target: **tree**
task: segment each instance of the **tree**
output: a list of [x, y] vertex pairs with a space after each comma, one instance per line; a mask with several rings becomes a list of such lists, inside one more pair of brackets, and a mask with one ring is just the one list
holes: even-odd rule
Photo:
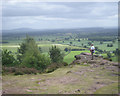
[[67, 37], [69, 38], [65, 38], [65, 40], [69, 40], [71, 38]]
[[[17, 58], [21, 64], [22, 61], [23, 60], [21, 60], [23, 56], [28, 48], [30, 44], [28, 44], [32, 42], [34, 44], [35, 43], [34, 39], [30, 37], [27, 35], [26, 36], [26, 37], [22, 43], [20, 44], [20, 48], [18, 48], [18, 53]], [[36, 46], [37, 46], [37, 45], [36, 44]]]
[[82, 47], [84, 45], [82, 42]]
[[72, 44], [72, 42], [69, 43]]
[[112, 52], [116, 55], [119, 55], [120, 53], [120, 51], [117, 47], [115, 51]]
[[90, 42], [88, 42], [89, 47], [92, 43]]
[[34, 68], [38, 69], [42, 71], [50, 64], [50, 58], [49, 57], [42, 54], [41, 54], [39, 49], [34, 39], [30, 37], [27, 36], [25, 40], [21, 45], [19, 49], [19, 53], [21, 57], [20, 58], [21, 62], [21, 66], [29, 67], [30, 68]]
[[2, 50], [2, 65], [7, 66], [15, 66], [17, 63], [16, 59], [14, 57], [10, 52], [11, 51], [6, 50]]
[[110, 44], [110, 47], [113, 47], [113, 44]]
[[109, 51], [107, 54], [108, 58], [111, 58], [111, 53]]
[[51, 46], [53, 47], [49, 49], [50, 59], [51, 57], [52, 62], [58, 63], [63, 62], [64, 54], [62, 53], [60, 49], [55, 46]]
[[107, 47], [110, 47], [109, 43], [108, 45], [107, 43]]
[[80, 42], [80, 39], [78, 39], [78, 42]]
[[100, 41], [100, 44], [103, 44], [103, 41]]
[[107, 44], [107, 47], [113, 47], [113, 44]]
[[67, 51], [70, 49], [66, 48], [63, 50], [67, 52]]
[[115, 43], [115, 40], [112, 40], [113, 43]]
[[[21, 54], [24, 54], [27, 49], [29, 46], [28, 47], [29, 43], [33, 42], [32, 43], [34, 44], [35, 43], [34, 39], [30, 37], [29, 37], [27, 34], [26, 39], [24, 39], [23, 43], [20, 44], [20, 48], [18, 48], [18, 52]], [[37, 46], [37, 45], [36, 44], [36, 46]]]
[[52, 40], [52, 42], [55, 42], [55, 40]]
[[96, 52], [98, 49], [98, 47], [95, 47]]
[[82, 47], [87, 48], [87, 46], [85, 45]]
[[108, 51], [105, 50], [102, 52], [106, 53]]
[[41, 70], [42, 71], [47, 68], [48, 65], [50, 65], [50, 58], [49, 57], [42, 54], [41, 55], [38, 49], [37, 50], [35, 49], [31, 49], [31, 48], [27, 50], [23, 57], [22, 66], [25, 66], [31, 68], [36, 68], [37, 70]]
[[39, 50], [42, 54], [42, 49], [43, 48], [39, 47]]

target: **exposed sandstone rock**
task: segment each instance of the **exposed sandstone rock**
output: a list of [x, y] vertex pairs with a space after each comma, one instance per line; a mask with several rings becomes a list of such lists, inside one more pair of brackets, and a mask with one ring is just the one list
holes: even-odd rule
[[93, 65], [98, 67], [99, 66], [104, 66], [102, 65], [111, 66], [111, 65], [114, 66], [118, 66], [120, 68], [119, 64], [120, 66], [120, 64], [113, 62], [112, 62], [108, 60], [103, 59], [102, 56], [94, 55], [94, 60], [91, 60], [92, 57], [90, 53], [86, 53], [84, 52], [79, 55], [77, 55], [75, 56], [76, 60], [75, 60], [70, 64], [93, 64]]
[[90, 64], [94, 64], [99, 63], [95, 60], [92, 60], [87, 62]]
[[75, 60], [81, 59], [81, 57], [82, 56], [78, 55], [73, 56], [77, 59]]

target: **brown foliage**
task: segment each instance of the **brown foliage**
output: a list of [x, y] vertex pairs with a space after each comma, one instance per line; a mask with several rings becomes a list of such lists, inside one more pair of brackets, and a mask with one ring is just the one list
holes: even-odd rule
[[21, 67], [2, 67], [2, 73], [5, 74], [11, 74], [9, 73], [16, 75], [20, 75], [29, 74], [33, 74], [42, 73], [40, 71], [33, 68]]

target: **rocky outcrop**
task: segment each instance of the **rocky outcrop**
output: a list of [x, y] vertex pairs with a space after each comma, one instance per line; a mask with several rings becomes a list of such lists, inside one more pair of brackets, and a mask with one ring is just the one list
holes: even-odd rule
[[103, 57], [98, 55], [94, 55], [94, 60], [91, 60], [92, 57], [90, 53], [86, 53], [84, 52], [79, 55], [73, 56], [77, 59], [75, 60], [70, 64], [91, 64], [104, 65], [108, 65], [119, 66], [120, 67], [118, 63], [114, 62], [112, 62], [108, 60], [103, 59]]
[[[85, 60], [91, 59], [91, 54], [89, 53], [83, 53], [85, 52], [81, 53], [82, 54], [78, 55], [75, 56], [76, 60], [83, 59], [87, 59]], [[103, 57], [98, 55], [94, 55], [94, 59], [103, 58]]]

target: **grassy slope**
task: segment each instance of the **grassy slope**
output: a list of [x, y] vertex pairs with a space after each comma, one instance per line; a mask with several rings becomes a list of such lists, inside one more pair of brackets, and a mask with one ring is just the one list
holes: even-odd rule
[[[106, 94], [116, 94], [118, 93], [117, 88], [118, 77], [110, 75], [110, 74], [114, 73], [110, 70], [103, 69], [103, 66], [99, 67], [94, 67], [96, 68], [90, 67], [92, 65], [85, 65], [87, 66], [79, 65], [75, 65], [72, 67], [68, 67], [60, 68], [51, 73], [44, 74], [30, 75], [23, 75], [19, 76], [7, 75], [3, 76], [3, 91], [10, 94], [14, 93], [15, 94], [91, 94], [95, 93]], [[75, 91], [79, 89], [81, 91]], [[106, 88], [107, 86], [107, 91], [105, 90]], [[97, 83], [98, 82], [100, 83]], [[112, 84], [114, 85], [111, 85]], [[111, 91], [112, 90], [114, 91]]]

